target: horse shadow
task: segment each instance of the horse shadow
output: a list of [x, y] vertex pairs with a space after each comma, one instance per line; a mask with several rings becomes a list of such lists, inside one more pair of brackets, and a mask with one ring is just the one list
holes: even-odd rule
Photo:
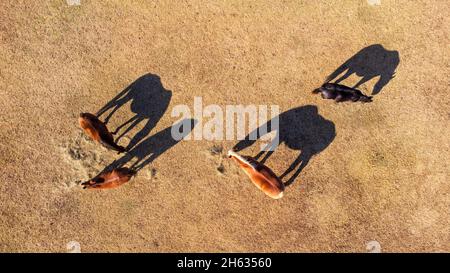
[[197, 123], [197, 120], [193, 119], [184, 119], [171, 126], [166, 128], [159, 132], [153, 135], [148, 137], [130, 150], [124, 155], [120, 159], [116, 160], [104, 169], [101, 173], [114, 170], [115, 169], [123, 167], [134, 160], [134, 162], [128, 167], [136, 173], [149, 164], [158, 157], [174, 146], [185, 137], [188, 136]]
[[132, 138], [126, 149], [128, 150], [133, 148], [138, 143], [145, 138], [156, 125], [167, 109], [173, 93], [163, 87], [160, 77], [156, 75], [148, 73], [140, 77], [122, 91], [97, 112], [97, 117], [99, 117], [107, 112], [111, 110], [104, 120], [106, 125], [114, 114], [114, 113], [125, 104], [131, 101], [131, 110], [134, 114], [130, 119], [118, 127], [116, 129], [113, 133], [115, 136], [122, 128], [126, 127], [122, 133], [116, 138], [116, 143], [125, 135], [141, 122], [145, 122], [144, 127], [137, 133]]
[[235, 145], [232, 149], [238, 152], [254, 144], [256, 140], [261, 139], [270, 132], [276, 133], [271, 142], [256, 155], [254, 159], [258, 160], [264, 155], [260, 162], [263, 163], [269, 158], [280, 144], [283, 143], [289, 148], [301, 152], [298, 156], [283, 173], [280, 177], [283, 181], [290, 173], [295, 172], [284, 182], [286, 186], [291, 185], [310, 161], [312, 157], [319, 153], [329, 146], [334, 139], [336, 135], [334, 123], [324, 118], [318, 114], [318, 107], [311, 105], [307, 105], [291, 109], [270, 120], [253, 131], [242, 140]]
[[[326, 83], [335, 80], [336, 84], [348, 78], [353, 74], [355, 74], [361, 78], [357, 84], [352, 87], [356, 89], [361, 85], [370, 80], [376, 77], [380, 77], [372, 89], [372, 95], [378, 94], [389, 81], [395, 77], [395, 71], [400, 62], [400, 59], [398, 51], [392, 51], [386, 50], [381, 44], [375, 44], [364, 48], [350, 58], [326, 78]], [[341, 76], [342, 77], [336, 78], [344, 72], [346, 73]]]

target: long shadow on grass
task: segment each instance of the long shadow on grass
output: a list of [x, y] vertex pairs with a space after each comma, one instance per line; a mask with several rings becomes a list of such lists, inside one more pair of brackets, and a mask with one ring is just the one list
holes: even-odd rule
[[190, 133], [197, 123], [196, 119], [185, 119], [153, 135], [148, 137], [130, 150], [124, 155], [120, 159], [116, 160], [104, 169], [102, 172], [108, 171], [128, 165], [127, 167], [137, 172], [149, 164], [162, 154], [174, 146]]
[[120, 130], [124, 129], [120, 135], [114, 140], [117, 142], [125, 135], [131, 131], [135, 127], [144, 121], [144, 127], [132, 137], [126, 150], [130, 150], [138, 143], [145, 138], [156, 125], [167, 109], [172, 96], [172, 91], [164, 89], [159, 76], [150, 73], [142, 76], [136, 80], [105, 105], [97, 113], [98, 118], [110, 111], [104, 120], [106, 124], [112, 118], [116, 111], [123, 107], [126, 103], [131, 102], [131, 107], [132, 117], [117, 128], [112, 134], [117, 134]]
[[[273, 141], [254, 157], [262, 163], [263, 163], [269, 158], [280, 144], [283, 143], [289, 148], [295, 151], [300, 151], [298, 156], [283, 173], [280, 177], [284, 182], [286, 186], [291, 185], [313, 157], [329, 146], [336, 136], [334, 123], [324, 118], [318, 114], [318, 108], [312, 105], [308, 105], [291, 109], [283, 113], [259, 127], [252, 132], [234, 146], [234, 151], [240, 151], [250, 146], [255, 144], [256, 140], [260, 139], [265, 135], [274, 131]], [[287, 180], [285, 179], [290, 173], [294, 173]], [[264, 158], [260, 159], [264, 154]]]
[[[352, 87], [356, 88], [373, 78], [380, 77], [373, 87], [372, 94], [373, 95], [380, 93], [384, 86], [388, 84], [390, 80], [395, 77], [395, 71], [400, 62], [399, 52], [394, 50], [393, 51], [387, 50], [380, 44], [375, 44], [364, 48], [346, 61], [327, 77], [326, 82], [330, 82], [334, 80], [335, 83], [339, 83], [354, 74], [355, 74], [361, 78], [357, 84]], [[345, 73], [338, 78], [336, 78], [343, 73]]]

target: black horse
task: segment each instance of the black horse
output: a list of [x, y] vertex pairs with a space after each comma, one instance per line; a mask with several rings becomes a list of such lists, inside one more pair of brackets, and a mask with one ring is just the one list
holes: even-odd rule
[[[263, 163], [270, 157], [279, 144], [284, 143], [289, 149], [301, 151], [297, 158], [280, 177], [282, 179], [290, 173], [296, 170], [294, 174], [285, 182], [286, 186], [292, 184], [296, 178], [309, 162], [313, 156], [321, 152], [332, 142], [336, 135], [334, 123], [325, 119], [318, 114], [318, 110], [316, 106], [309, 105], [295, 108], [282, 113], [276, 118], [269, 121], [252, 132], [243, 140], [236, 144], [233, 149], [239, 151], [252, 145], [259, 139], [266, 134], [275, 131], [275, 137], [273, 137], [273, 141], [254, 157], [258, 160], [265, 153], [264, 158], [260, 161]], [[276, 120], [278, 117], [278, 127]]]

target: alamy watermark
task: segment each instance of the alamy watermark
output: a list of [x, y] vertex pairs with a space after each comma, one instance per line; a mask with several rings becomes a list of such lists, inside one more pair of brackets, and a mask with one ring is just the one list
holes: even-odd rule
[[369, 241], [366, 245], [366, 250], [370, 253], [381, 253], [381, 245], [378, 241], [372, 240], [373, 241]]
[[70, 6], [77, 6], [81, 5], [81, 0], [66, 0], [67, 4]]
[[66, 246], [67, 253], [81, 253], [81, 246], [79, 242], [75, 241], [71, 241], [67, 243]]
[[[268, 151], [272, 151], [278, 146], [279, 140], [279, 115], [280, 111], [278, 105], [227, 105], [223, 107], [213, 104], [204, 106], [203, 101], [201, 97], [194, 97], [193, 110], [187, 105], [176, 105], [172, 110], [171, 117], [179, 117], [179, 120], [175, 121], [171, 131], [172, 137], [176, 140], [207, 140], [211, 141], [215, 140], [219, 141], [224, 140], [258, 140], [262, 141], [261, 150]], [[195, 125], [192, 129], [191, 120], [195, 120]], [[186, 133], [188, 129], [190, 133]]]

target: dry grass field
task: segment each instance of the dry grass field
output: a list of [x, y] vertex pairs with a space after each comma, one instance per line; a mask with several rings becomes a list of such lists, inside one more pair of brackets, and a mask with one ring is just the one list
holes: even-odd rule
[[[0, 232], [0, 252], [66, 252], [68, 241], [79, 242], [82, 252], [367, 252], [367, 242], [378, 241], [382, 252], [450, 252], [450, 162], [449, 143], [450, 9], [447, 1], [381, 0], [378, 6], [367, 0], [299, 1], [102, 1], [80, 0], [80, 5], [70, 5], [64, 0], [35, 1], [1, 0], [0, 5]], [[238, 141], [187, 140], [171, 143], [168, 131], [177, 118], [171, 116], [172, 108], [182, 104], [193, 107], [194, 97], [201, 97], [204, 105], [278, 105], [284, 116], [299, 113], [284, 128], [301, 128], [306, 135], [310, 125], [327, 136], [326, 145], [297, 142], [295, 135], [281, 144], [265, 163], [278, 174], [283, 173], [308, 148], [310, 159], [279, 200], [269, 198], [256, 188], [238, 166], [225, 155]], [[116, 160], [128, 160], [88, 139], [80, 129], [77, 120], [80, 113], [107, 110], [100, 118], [105, 119], [113, 106], [117, 106], [107, 125], [113, 130], [132, 118], [134, 124], [118, 142], [123, 146], [134, 140], [140, 148], [132, 156], [153, 156], [129, 183], [115, 189], [99, 191], [83, 190], [79, 183], [93, 177]], [[336, 103], [310, 93], [330, 75], [350, 87], [362, 80], [359, 89], [368, 94], [375, 93], [372, 103]], [[240, 151], [247, 155], [257, 155], [259, 145], [252, 145]], [[113, 99], [127, 91], [129, 95], [118, 103]], [[342, 64], [353, 72], [345, 75]]]

